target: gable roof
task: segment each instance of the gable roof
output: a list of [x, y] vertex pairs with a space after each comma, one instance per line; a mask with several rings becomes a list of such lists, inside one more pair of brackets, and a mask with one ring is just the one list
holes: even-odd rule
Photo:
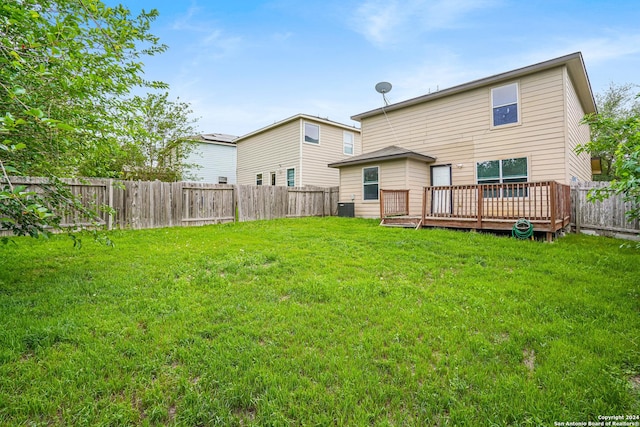
[[353, 120], [360, 121], [365, 118], [415, 105], [489, 85], [494, 85], [502, 82], [560, 66], [566, 66], [585, 114], [597, 112], [595, 102], [581, 52], [571, 54], [510, 71], [466, 83], [400, 102], [352, 116]]
[[202, 143], [214, 144], [219, 145], [224, 145], [235, 146], [235, 141], [238, 137], [237, 136], [219, 133], [211, 133], [207, 134], [202, 134], [190, 137], [188, 139]]
[[298, 114], [277, 122], [276, 122], [271, 125], [261, 128], [257, 130], [244, 135], [237, 138], [235, 142], [238, 143], [245, 139], [256, 135], [297, 120], [305, 120], [312, 121], [317, 123], [321, 123], [333, 126], [356, 132], [360, 132], [360, 129], [354, 126], [351, 126], [337, 122], [327, 119], [313, 116], [305, 114]]
[[344, 166], [348, 166], [374, 162], [377, 161], [385, 161], [397, 159], [404, 159], [409, 158], [429, 163], [431, 162], [435, 162], [436, 158], [434, 157], [415, 152], [398, 146], [393, 145], [375, 151], [359, 155], [351, 158], [328, 164], [328, 167], [338, 168]]

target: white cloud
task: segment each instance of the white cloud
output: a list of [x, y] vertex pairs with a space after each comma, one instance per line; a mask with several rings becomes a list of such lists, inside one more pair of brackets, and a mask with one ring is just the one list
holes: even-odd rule
[[608, 36], [587, 39], [569, 44], [569, 48], [575, 51], [582, 51], [586, 61], [593, 63], [599, 63], [633, 55], [640, 53], [640, 34], [627, 34], [612, 34]]
[[236, 36], [227, 36], [220, 30], [213, 30], [207, 35], [199, 40], [198, 46], [201, 53], [199, 56], [209, 57], [211, 59], [220, 59], [226, 57], [241, 48], [243, 38]]
[[203, 8], [196, 6], [191, 6], [185, 14], [175, 19], [171, 25], [171, 29], [177, 31], [194, 34], [191, 45], [197, 47], [197, 54], [192, 55], [193, 61], [193, 65], [198, 65], [204, 58], [215, 59], [219, 59], [227, 56], [237, 50], [242, 46], [242, 37], [230, 35], [220, 29], [215, 27], [215, 23], [205, 17]]
[[509, 59], [518, 61], [519, 66], [531, 64], [577, 52], [581, 52], [588, 66], [606, 63], [618, 59], [640, 54], [640, 33], [630, 33], [606, 32], [600, 36], [573, 38], [557, 37], [537, 43], [542, 47], [529, 50], [520, 55], [510, 55]]
[[498, 4], [499, 0], [412, 0], [408, 1], [394, 0], [365, 0], [355, 11], [351, 19], [351, 26], [373, 44], [382, 47], [393, 44], [426, 32], [447, 28], [454, 28], [462, 25], [463, 18], [472, 11], [485, 8], [494, 7]]
[[180, 31], [187, 30], [193, 30], [198, 31], [198, 27], [194, 27], [193, 21], [193, 17], [196, 16], [204, 10], [196, 6], [192, 6], [187, 10], [186, 14], [175, 19], [171, 25], [171, 29]]
[[438, 61], [427, 61], [422, 63], [414, 69], [403, 72], [400, 76], [397, 86], [404, 91], [410, 91], [413, 96], [418, 96], [450, 87], [470, 81], [480, 77], [467, 66], [459, 62], [454, 58], [438, 58]]

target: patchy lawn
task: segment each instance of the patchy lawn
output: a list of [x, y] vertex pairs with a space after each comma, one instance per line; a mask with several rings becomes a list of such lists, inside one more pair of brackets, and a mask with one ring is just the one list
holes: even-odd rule
[[620, 248], [621, 240], [570, 235], [552, 244], [457, 231], [385, 229], [373, 221], [344, 218], [310, 218], [201, 227], [111, 232], [115, 249], [86, 240], [79, 251], [61, 235], [46, 241], [15, 239], [17, 245], [0, 245], [0, 425], [469, 425], [552, 425], [556, 422], [596, 422], [599, 416], [640, 414], [640, 250]]

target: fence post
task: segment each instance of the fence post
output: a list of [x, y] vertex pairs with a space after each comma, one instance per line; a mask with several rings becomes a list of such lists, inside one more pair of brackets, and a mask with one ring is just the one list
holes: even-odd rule
[[575, 227], [577, 235], [581, 232], [581, 216], [582, 202], [581, 198], [582, 198], [579, 184], [571, 188], [574, 192], [575, 210]]
[[109, 209], [108, 213], [107, 224], [107, 230], [112, 230], [113, 228], [113, 218], [114, 214], [113, 201], [113, 179], [109, 179], [107, 182], [108, 187], [107, 192], [108, 202], [107, 204]]

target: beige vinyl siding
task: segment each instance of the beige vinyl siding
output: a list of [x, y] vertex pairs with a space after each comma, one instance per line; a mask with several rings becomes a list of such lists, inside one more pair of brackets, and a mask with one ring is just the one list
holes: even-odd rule
[[276, 185], [287, 185], [286, 169], [291, 168], [296, 168], [296, 180], [298, 180], [300, 151], [300, 121], [295, 120], [272, 129], [241, 140], [237, 143], [237, 183], [243, 185], [255, 185], [255, 178], [258, 173], [263, 173], [263, 185], [270, 185], [270, 172], [276, 172]]
[[[379, 200], [375, 201], [363, 201], [363, 169], [370, 167], [379, 167], [379, 181], [378, 188], [387, 190], [396, 189], [407, 189], [409, 173], [406, 159], [397, 160], [350, 166], [340, 167], [340, 200], [343, 202], [354, 202], [355, 212], [355, 216], [367, 218], [380, 218], [380, 207]], [[410, 192], [410, 201], [414, 192]], [[418, 207], [418, 213], [422, 208]], [[352, 194], [354, 198], [352, 201]]]
[[430, 166], [429, 164], [412, 159], [407, 159], [406, 163], [407, 173], [407, 184], [406, 188], [410, 190], [409, 195], [409, 201], [410, 205], [409, 210], [409, 215], [421, 215], [422, 209], [422, 192], [424, 187], [430, 185]]
[[[475, 184], [475, 162], [480, 161], [522, 157], [528, 157], [529, 180], [536, 181], [552, 179], [565, 182], [565, 127], [564, 66], [496, 84], [479, 88], [405, 108], [388, 112], [389, 121], [395, 132], [391, 130], [383, 113], [362, 119], [363, 151], [369, 152], [394, 144], [417, 152], [435, 157], [438, 164], [452, 164], [452, 185]], [[491, 88], [518, 82], [521, 124], [492, 127]]]
[[363, 182], [362, 171], [363, 167], [372, 166], [376, 166], [374, 164], [370, 165], [362, 165], [348, 166], [340, 168], [340, 200], [344, 202], [354, 202], [355, 217], [374, 218], [379, 217], [379, 204], [375, 202], [363, 202], [363, 193], [362, 186]]
[[[320, 126], [320, 144], [302, 143], [302, 169], [300, 175], [302, 185], [309, 185], [325, 187], [338, 186], [340, 181], [340, 170], [333, 168], [329, 168], [327, 164], [352, 157], [353, 156], [343, 154], [343, 133], [345, 129], [341, 127], [333, 126], [327, 124], [306, 119], [302, 121], [310, 123]], [[361, 139], [358, 129], [350, 131], [354, 136], [354, 155], [358, 155], [362, 153], [361, 148]]]
[[590, 139], [590, 133], [588, 125], [580, 123], [585, 114], [579, 100], [573, 84], [568, 74], [569, 73], [565, 73], [566, 90], [567, 98], [567, 132], [566, 157], [568, 165], [566, 182], [583, 181], [590, 181], [592, 178], [590, 158], [589, 153], [576, 154], [575, 149], [577, 145], [587, 143]]

